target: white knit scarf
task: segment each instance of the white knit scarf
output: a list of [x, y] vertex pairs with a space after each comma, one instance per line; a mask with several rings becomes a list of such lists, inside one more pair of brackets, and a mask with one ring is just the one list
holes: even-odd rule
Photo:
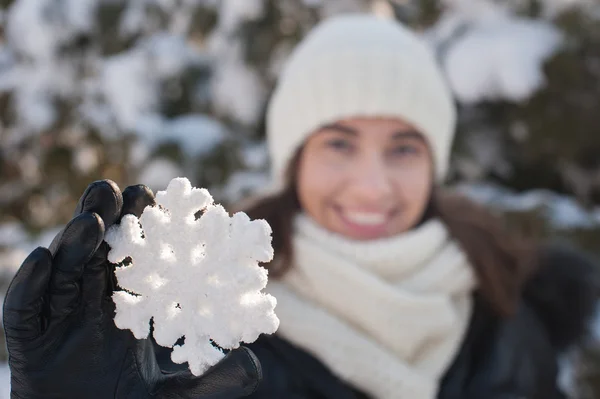
[[475, 285], [475, 278], [463, 252], [451, 241], [444, 225], [439, 220], [431, 220], [411, 231], [395, 237], [366, 242], [352, 241], [326, 231], [304, 215], [299, 215], [295, 222], [293, 267], [279, 280], [271, 279], [266, 290], [277, 298], [276, 313], [280, 320], [279, 335], [318, 358], [337, 376], [376, 399], [430, 399], [436, 397], [440, 379], [459, 349], [471, 316], [471, 293]]

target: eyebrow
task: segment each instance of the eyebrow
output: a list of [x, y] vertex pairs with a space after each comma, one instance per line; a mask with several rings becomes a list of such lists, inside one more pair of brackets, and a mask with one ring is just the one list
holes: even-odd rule
[[420, 141], [425, 142], [425, 140], [423, 136], [418, 132], [414, 130], [409, 130], [405, 131], [400, 131], [395, 133], [392, 138], [394, 139], [407, 138], [411, 138], [416, 139]]
[[341, 124], [335, 123], [331, 123], [333, 124], [327, 124], [323, 126], [322, 127], [323, 130], [334, 130], [343, 133], [355, 136], [358, 135], [358, 131], [355, 129]]
[[[327, 130], [333, 130], [353, 136], [357, 136], [359, 132], [354, 128], [337, 123], [323, 125], [322, 129]], [[392, 139], [410, 138], [425, 142], [425, 140], [419, 132], [415, 130], [407, 130], [405, 131], [399, 131], [393, 134]]]

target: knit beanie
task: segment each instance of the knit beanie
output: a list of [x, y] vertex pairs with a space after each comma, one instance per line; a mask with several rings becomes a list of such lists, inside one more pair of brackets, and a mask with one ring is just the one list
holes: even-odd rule
[[273, 189], [283, 187], [286, 169], [291, 159], [307, 138], [322, 126], [343, 119], [354, 117], [397, 117], [410, 124], [426, 137], [433, 153], [436, 180], [443, 180], [448, 170], [449, 154], [455, 128], [456, 110], [451, 94], [445, 82], [434, 55], [425, 42], [398, 22], [367, 14], [348, 14], [323, 20], [298, 45], [287, 60], [268, 105], [266, 125], [273, 183]]

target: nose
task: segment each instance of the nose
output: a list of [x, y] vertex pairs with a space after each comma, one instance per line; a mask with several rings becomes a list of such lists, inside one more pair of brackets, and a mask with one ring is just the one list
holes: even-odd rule
[[393, 192], [392, 182], [385, 164], [384, 160], [379, 159], [379, 157], [369, 157], [356, 163], [356, 171], [352, 183], [352, 189], [353, 193], [358, 199], [367, 204], [377, 205], [389, 199]]

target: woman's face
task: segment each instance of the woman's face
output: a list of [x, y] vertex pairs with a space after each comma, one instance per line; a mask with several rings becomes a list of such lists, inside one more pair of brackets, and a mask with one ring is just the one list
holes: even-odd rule
[[392, 236], [409, 230], [419, 222], [429, 201], [433, 179], [433, 165], [429, 147], [423, 136], [408, 124], [396, 118], [354, 118], [344, 120], [325, 126], [313, 134], [306, 142], [299, 160], [297, 187], [299, 200], [303, 210], [324, 228], [352, 239], [367, 240]]

